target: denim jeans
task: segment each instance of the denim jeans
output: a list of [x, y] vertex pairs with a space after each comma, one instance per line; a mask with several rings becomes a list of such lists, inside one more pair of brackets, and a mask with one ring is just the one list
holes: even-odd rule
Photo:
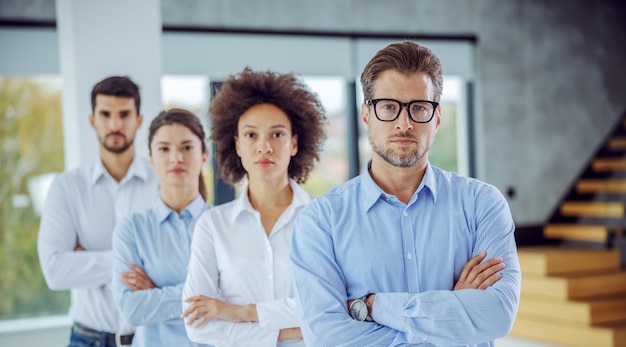
[[[68, 347], [118, 347], [113, 339], [112, 342], [111, 338], [107, 339], [107, 335], [111, 335], [106, 333], [91, 331], [87, 332], [78, 330], [74, 325], [71, 332], [70, 338], [70, 342]], [[108, 339], [109, 343], [106, 343]]]
[[116, 347], [115, 343], [106, 345], [106, 336], [94, 337], [78, 334], [72, 331], [70, 338], [70, 342], [68, 347]]

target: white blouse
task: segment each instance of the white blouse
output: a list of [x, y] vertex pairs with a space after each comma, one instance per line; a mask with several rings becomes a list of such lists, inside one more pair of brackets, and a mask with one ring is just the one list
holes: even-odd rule
[[256, 304], [259, 321], [235, 323], [218, 319], [211, 319], [199, 328], [186, 324], [187, 333], [191, 341], [219, 346], [304, 346], [303, 340], [289, 340], [277, 342], [280, 329], [300, 326], [300, 309], [295, 300], [295, 288], [292, 276], [290, 257], [290, 248], [293, 222], [298, 211], [310, 201], [311, 197], [295, 181], [290, 180], [293, 196], [292, 202], [279, 218], [268, 238], [262, 225], [259, 212], [253, 209], [249, 201], [246, 187], [239, 198], [231, 202], [217, 206], [205, 212], [199, 219], [196, 225], [191, 245], [191, 254], [187, 277], [183, 291], [183, 312], [190, 304], [184, 301], [193, 296], [202, 295], [238, 305]]

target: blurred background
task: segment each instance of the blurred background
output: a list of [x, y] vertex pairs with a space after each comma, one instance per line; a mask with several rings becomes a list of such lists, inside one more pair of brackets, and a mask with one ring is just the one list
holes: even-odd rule
[[[362, 100], [359, 79], [361, 70], [377, 50], [392, 42], [410, 40], [426, 45], [442, 59], [443, 68], [442, 124], [430, 156], [431, 164], [480, 179], [496, 186], [507, 197], [517, 226], [518, 247], [578, 243], [588, 248], [617, 250], [619, 267], [625, 265], [624, 214], [607, 221], [606, 239], [595, 240], [548, 237], [543, 228], [551, 222], [571, 222], [561, 209], [579, 180], [588, 174], [589, 166], [620, 127], [626, 114], [626, 6], [622, 1], [542, 0], [503, 1], [499, 0], [394, 0], [384, 1], [358, 0], [139, 0], [135, 1], [59, 0], [0, 0], [0, 346], [63, 346], [69, 333], [69, 292], [50, 292], [43, 279], [36, 254], [36, 241], [41, 206], [49, 185], [56, 174], [97, 159], [97, 143], [86, 118], [90, 115], [89, 94], [94, 83], [111, 74], [129, 75], [141, 86], [144, 124], [136, 139], [139, 154], [147, 155], [146, 125], [163, 109], [178, 107], [190, 109], [209, 127], [211, 121], [207, 109], [217, 84], [245, 67], [296, 73], [320, 96], [328, 115], [328, 136], [321, 159], [304, 188], [316, 196], [356, 175], [365, 167], [371, 151], [358, 117]], [[216, 178], [214, 162], [203, 169], [212, 204], [231, 200], [238, 193]], [[539, 346], [546, 343], [573, 344], [558, 338], [546, 338], [518, 331], [516, 336], [498, 342], [502, 346]], [[626, 312], [616, 319], [619, 328], [612, 330], [613, 342], [599, 345], [626, 346]], [[626, 279], [619, 277], [625, 287], [612, 294], [626, 296]]]

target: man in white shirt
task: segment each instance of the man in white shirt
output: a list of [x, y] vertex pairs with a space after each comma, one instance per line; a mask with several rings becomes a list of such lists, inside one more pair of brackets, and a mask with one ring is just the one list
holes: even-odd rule
[[93, 87], [91, 95], [92, 113], [88, 120], [98, 136], [100, 158], [96, 162], [58, 175], [49, 190], [43, 210], [38, 239], [38, 252], [43, 273], [50, 290], [71, 290], [71, 303], [69, 314], [74, 321], [69, 347], [103, 346], [114, 347], [130, 345], [132, 338], [132, 326], [125, 322], [114, 303], [110, 286], [112, 270], [112, 236], [115, 223], [123, 216], [149, 208], [158, 196], [158, 180], [148, 161], [135, 155], [134, 139], [137, 129], [141, 126], [143, 117], [140, 113], [140, 96], [138, 87], [129, 77], [113, 76], [100, 81]]

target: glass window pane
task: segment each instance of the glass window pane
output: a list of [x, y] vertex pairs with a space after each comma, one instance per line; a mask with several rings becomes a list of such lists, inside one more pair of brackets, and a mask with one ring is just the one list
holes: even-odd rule
[[40, 219], [40, 212], [48, 187], [56, 173], [63, 171], [64, 167], [63, 135], [61, 105], [61, 79], [57, 76], [0, 77], [0, 144], [2, 152], [0, 156], [0, 258], [0, 320], [66, 313], [69, 306], [69, 291], [50, 291], [44, 280], [38, 260], [37, 249], [37, 237]]
[[320, 154], [320, 161], [316, 163], [313, 171], [311, 172], [307, 181], [303, 186], [306, 191], [314, 195], [319, 195], [340, 184], [348, 180], [349, 172], [349, 164], [347, 156], [347, 121], [346, 82], [344, 78], [338, 77], [319, 77], [305, 76], [304, 81], [320, 99], [325, 109], [327, 118], [327, 138], [323, 146], [323, 150]]
[[463, 98], [464, 92], [462, 79], [454, 76], [444, 76], [444, 87], [440, 102], [441, 108], [441, 123], [435, 140], [429, 154], [429, 159], [432, 164], [448, 171], [459, 172], [459, 153], [458, 142], [459, 144], [458, 131], [460, 111], [466, 108]]

